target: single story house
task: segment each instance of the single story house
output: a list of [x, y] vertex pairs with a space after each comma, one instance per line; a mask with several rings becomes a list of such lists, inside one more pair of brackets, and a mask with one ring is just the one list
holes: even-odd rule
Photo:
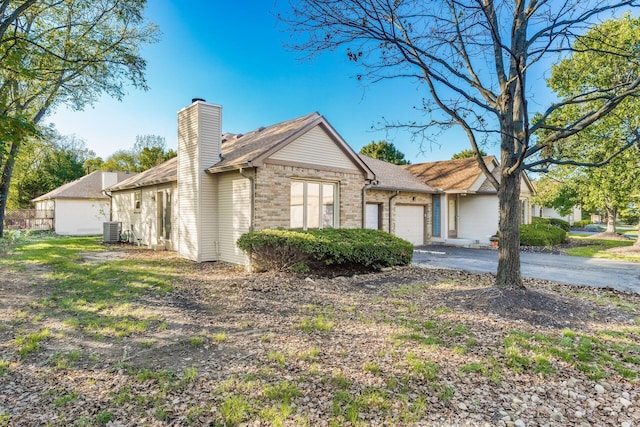
[[[119, 222], [131, 240], [158, 249], [174, 250], [181, 257], [198, 261], [224, 261], [246, 265], [247, 257], [236, 245], [237, 238], [248, 231], [275, 228], [307, 229], [332, 227], [381, 229], [404, 238], [416, 245], [429, 244], [434, 238], [449, 242], [451, 237], [463, 238], [469, 229], [474, 242], [485, 242], [497, 228], [497, 196], [478, 174], [465, 186], [446, 185], [436, 177], [427, 179], [418, 169], [406, 168], [356, 154], [321, 114], [314, 113], [242, 134], [221, 134], [222, 107], [196, 98], [192, 103], [178, 112], [178, 138], [177, 157], [110, 187], [112, 221]], [[476, 225], [484, 219], [467, 213], [468, 202], [487, 198], [488, 207], [478, 203], [486, 212], [486, 224]], [[488, 160], [492, 169], [498, 164], [494, 160]], [[462, 226], [463, 220], [477, 223]], [[441, 230], [451, 230], [446, 236]], [[425, 171], [433, 168], [424, 165]]]
[[140, 242], [151, 247], [177, 251], [179, 256], [198, 261], [224, 261], [242, 264], [247, 262], [245, 254], [236, 247], [236, 241], [244, 232], [269, 228], [319, 228], [330, 227], [357, 228], [363, 225], [363, 207], [361, 198], [366, 184], [374, 180], [374, 173], [345, 142], [324, 117], [315, 113], [243, 134], [221, 134], [222, 110], [220, 106], [197, 99], [178, 113], [178, 154], [176, 158], [111, 187], [112, 205], [112, 220], [122, 222], [122, 229], [130, 231]]
[[571, 225], [573, 225], [575, 221], [578, 221], [582, 219], [582, 211], [581, 206], [574, 206], [569, 214], [564, 216], [559, 213], [556, 209], [537, 205], [533, 205], [531, 213], [532, 217], [551, 218], [555, 218], [560, 219], [567, 221]]
[[[461, 159], [408, 165], [404, 168], [425, 183], [442, 193], [432, 195], [431, 232], [431, 242], [464, 245], [489, 244], [489, 238], [497, 232], [499, 217], [499, 205], [496, 190], [481, 169], [475, 158]], [[522, 177], [520, 198], [522, 215], [521, 222], [527, 224], [531, 222], [531, 199], [535, 192], [533, 185], [524, 173]], [[482, 158], [491, 173], [499, 180], [499, 164], [494, 156], [486, 156]]]
[[33, 200], [35, 207], [37, 219], [52, 218], [54, 231], [61, 235], [94, 235], [103, 233], [103, 223], [110, 220], [110, 200], [103, 190], [136, 174], [125, 172], [95, 171], [76, 180], [63, 185]]

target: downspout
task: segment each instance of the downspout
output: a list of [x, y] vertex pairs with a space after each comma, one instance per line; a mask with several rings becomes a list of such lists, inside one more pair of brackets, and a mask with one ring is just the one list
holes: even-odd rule
[[392, 200], [399, 196], [400, 191], [398, 190], [397, 189], [395, 194], [389, 197], [388, 202], [389, 207], [388, 208], [388, 222], [389, 222], [388, 226], [388, 230], [389, 234], [393, 234], [391, 226], [392, 222]]
[[[239, 174], [250, 181], [250, 220], [249, 231], [253, 231], [254, 227], [255, 215], [255, 180], [254, 176], [248, 175], [244, 172], [243, 168], [239, 168]], [[251, 161], [248, 162], [248, 167], [253, 169], [255, 174], [255, 169], [253, 166]]]
[[361, 190], [362, 205], [361, 207], [362, 215], [361, 224], [361, 228], [364, 229], [366, 228], [366, 191], [375, 185], [375, 181], [371, 181], [363, 186]]
[[110, 199], [109, 202], [109, 209], [110, 213], [109, 217], [109, 221], [112, 222], [113, 218], [112, 217], [113, 208], [112, 203], [112, 194], [106, 190], [102, 190], [102, 193], [107, 197]]

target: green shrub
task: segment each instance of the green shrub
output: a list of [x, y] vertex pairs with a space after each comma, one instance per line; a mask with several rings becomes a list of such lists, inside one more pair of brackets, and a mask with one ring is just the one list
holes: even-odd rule
[[520, 227], [520, 245], [527, 246], [551, 246], [562, 243], [566, 240], [567, 232], [563, 229], [559, 227], [551, 225], [550, 223], [545, 224], [544, 222], [535, 222], [531, 224], [522, 224]]
[[569, 232], [570, 228], [570, 223], [564, 220], [557, 218], [549, 218], [550, 224], [554, 226], [558, 227], [562, 229], [566, 232]]
[[353, 270], [376, 270], [397, 265], [407, 265], [412, 261], [413, 249], [411, 243], [383, 231], [364, 229], [329, 229], [304, 231], [300, 230], [270, 229], [243, 234], [237, 241], [237, 246], [249, 254], [253, 267], [260, 271], [274, 270], [281, 271], [305, 272], [330, 268]]
[[550, 225], [561, 228], [567, 233], [570, 229], [570, 225], [567, 221], [560, 219], [556, 218], [552, 218], [532, 217], [532, 224], [539, 224]]
[[575, 221], [573, 225], [576, 228], [583, 228], [588, 225], [593, 223], [592, 222], [591, 220], [578, 220], [580, 221]]

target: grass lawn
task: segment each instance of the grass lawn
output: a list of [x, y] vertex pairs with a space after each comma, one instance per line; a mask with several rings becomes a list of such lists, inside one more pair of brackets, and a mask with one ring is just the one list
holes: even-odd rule
[[580, 288], [527, 279], [527, 292], [492, 289], [493, 276], [456, 271], [409, 268], [349, 277], [327, 278], [265, 273], [252, 275], [239, 268], [217, 263], [195, 263], [178, 259], [170, 253], [149, 251], [135, 247], [105, 246], [95, 238], [33, 237], [3, 244], [0, 269], [0, 426], [26, 425], [79, 426], [122, 425], [300, 426], [439, 425], [638, 425], [640, 421], [640, 296], [606, 289]]
[[625, 261], [640, 262], [640, 252], [618, 252], [613, 249], [618, 248], [632, 247], [635, 241], [592, 239], [587, 235], [582, 235], [578, 233], [572, 233], [569, 238], [578, 240], [586, 245], [567, 248], [564, 253], [570, 255], [586, 257], [618, 260]]

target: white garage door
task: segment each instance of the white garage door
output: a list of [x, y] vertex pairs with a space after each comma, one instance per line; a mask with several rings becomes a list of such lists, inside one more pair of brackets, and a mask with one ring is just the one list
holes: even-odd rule
[[420, 245], [424, 244], [424, 206], [416, 206], [400, 205], [396, 207], [395, 234], [400, 237], [416, 245]]
[[366, 204], [366, 228], [371, 229], [379, 229], [379, 204]]

